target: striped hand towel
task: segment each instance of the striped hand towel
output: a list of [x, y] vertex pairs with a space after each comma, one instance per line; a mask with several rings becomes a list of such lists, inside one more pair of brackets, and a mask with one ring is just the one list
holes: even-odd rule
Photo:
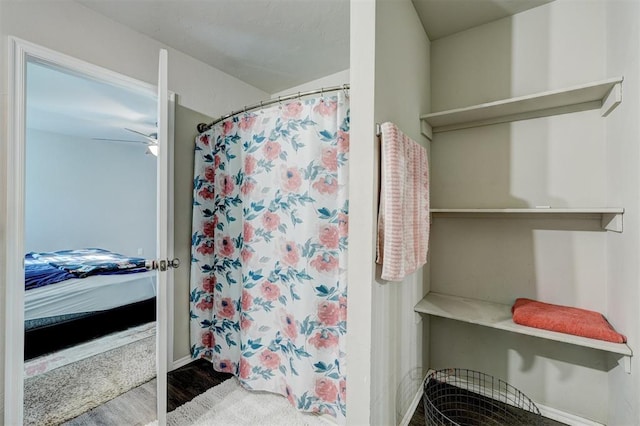
[[377, 263], [382, 265], [381, 279], [392, 281], [400, 281], [426, 263], [429, 234], [429, 201], [428, 162], [426, 149], [402, 133], [395, 124], [387, 122], [381, 125], [382, 134], [381, 159], [381, 188], [378, 221], [377, 244]]

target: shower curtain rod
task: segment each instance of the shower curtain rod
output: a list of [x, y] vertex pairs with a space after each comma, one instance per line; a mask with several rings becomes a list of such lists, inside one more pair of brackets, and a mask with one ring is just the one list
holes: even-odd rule
[[282, 96], [255, 104], [254, 105], [246, 106], [240, 110], [234, 111], [227, 115], [221, 117], [208, 124], [204, 123], [199, 123], [197, 126], [197, 132], [202, 133], [208, 130], [221, 121], [229, 118], [241, 113], [247, 112], [280, 102], [303, 97], [316, 94], [322, 94], [342, 90], [346, 91], [350, 89], [350, 84], [342, 84], [344, 85], [324, 88], [303, 92], [298, 92], [290, 95]]

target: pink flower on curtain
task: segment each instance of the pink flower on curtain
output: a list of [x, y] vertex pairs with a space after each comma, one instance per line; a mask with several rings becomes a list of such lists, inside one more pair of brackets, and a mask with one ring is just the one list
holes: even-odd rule
[[213, 305], [213, 298], [209, 297], [199, 301], [196, 305], [196, 309], [197, 308], [201, 310], [208, 310], [212, 309]]
[[339, 240], [340, 237], [338, 229], [334, 226], [326, 225], [321, 228], [319, 237], [320, 241], [325, 247], [329, 248], [334, 249], [338, 248]]
[[214, 158], [214, 167], [217, 171], [218, 170], [221, 164], [221, 160], [220, 155], [215, 155]]
[[283, 107], [283, 117], [288, 118], [298, 118], [303, 110], [304, 108], [301, 102], [292, 102], [287, 104]]
[[241, 330], [246, 331], [244, 330], [248, 330], [251, 326], [253, 322], [252, 320], [245, 315], [242, 315], [241, 317], [240, 324]]
[[337, 259], [333, 256], [326, 253], [325, 254], [319, 255], [313, 260], [311, 261], [311, 265], [315, 268], [320, 272], [332, 272], [338, 268], [338, 263]]
[[243, 239], [245, 243], [249, 242], [253, 239], [254, 235], [254, 229], [250, 222], [246, 221], [243, 225]]
[[263, 366], [269, 369], [277, 369], [280, 365], [280, 358], [278, 354], [267, 349], [263, 351], [260, 355], [260, 361]]
[[204, 175], [206, 180], [210, 182], [214, 182], [215, 178], [216, 170], [213, 166], [206, 167]]
[[249, 130], [254, 124], [258, 116], [254, 115], [244, 115], [244, 116], [240, 118], [239, 124], [239, 128], [242, 130]]
[[241, 306], [243, 311], [247, 311], [250, 310], [253, 303], [253, 298], [250, 293], [246, 290], [242, 290], [241, 302]]
[[247, 155], [245, 158], [244, 164], [245, 174], [250, 175], [254, 173], [256, 166], [257, 163], [255, 158], [251, 155]]
[[286, 191], [295, 193], [298, 192], [302, 182], [302, 179], [299, 170], [296, 168], [289, 168], [284, 171], [282, 178], [282, 186]]
[[339, 153], [345, 153], [349, 152], [349, 133], [348, 133], [341, 130], [338, 133], [337, 144]]
[[338, 187], [337, 180], [330, 176], [326, 176], [315, 181], [312, 187], [322, 194], [334, 194], [338, 191]]
[[278, 286], [268, 281], [264, 281], [261, 286], [261, 292], [263, 296], [266, 300], [272, 301], [277, 299], [280, 295], [280, 290]]
[[339, 394], [342, 401], [346, 401], [346, 379], [345, 381], [344, 379], [339, 381]]
[[215, 346], [215, 337], [212, 331], [205, 331], [201, 336], [201, 341], [202, 345], [208, 348], [211, 348]]
[[205, 236], [209, 238], [213, 238], [215, 233], [216, 225], [217, 227], [217, 221], [215, 217], [214, 220], [205, 222], [203, 226], [203, 232]]
[[203, 134], [199, 136], [199, 140], [203, 145], [208, 146], [209, 144], [209, 135], [207, 134]]
[[335, 148], [323, 148], [322, 153], [321, 161], [323, 166], [327, 169], [331, 171], [337, 171], [338, 167], [337, 152]]
[[214, 193], [207, 187], [203, 187], [198, 193], [199, 197], [206, 200], [213, 200], [214, 198]]
[[299, 261], [300, 257], [298, 248], [294, 241], [289, 241], [284, 244], [284, 252], [283, 261], [287, 266], [295, 267]]
[[242, 184], [241, 189], [242, 194], [247, 195], [251, 194], [253, 191], [255, 187], [255, 184], [251, 181], [247, 180]]
[[347, 237], [348, 233], [348, 217], [347, 215], [343, 213], [339, 213], [338, 216], [338, 225], [340, 237]]
[[250, 261], [253, 256], [253, 252], [245, 248], [243, 249], [242, 249], [240, 254], [242, 259], [245, 263]]
[[338, 390], [335, 384], [329, 379], [325, 378], [321, 378], [316, 381], [315, 388], [315, 392], [317, 396], [321, 399], [326, 402], [335, 402], [338, 394]]
[[335, 114], [337, 107], [337, 102], [330, 100], [322, 100], [314, 107], [313, 111], [323, 116], [327, 116]]
[[234, 184], [233, 179], [232, 177], [227, 175], [223, 175], [222, 182], [222, 195], [226, 196], [231, 195], [234, 189]]
[[226, 257], [230, 257], [234, 254], [235, 250], [233, 242], [230, 236], [227, 235], [222, 238], [219, 242], [219, 252], [222, 256]]
[[205, 242], [196, 249], [197, 252], [205, 256], [207, 256], [213, 254], [215, 249], [214, 248], [213, 243], [207, 242]]
[[339, 341], [338, 336], [330, 332], [325, 331], [321, 331], [316, 333], [309, 341], [309, 343], [318, 349], [334, 348], [338, 346]]
[[247, 362], [246, 358], [242, 358], [240, 359], [239, 370], [239, 377], [242, 379], [246, 379], [250, 376], [252, 368], [248, 361]]
[[293, 315], [289, 314], [288, 312], [281, 316], [282, 326], [283, 324], [285, 334], [289, 339], [294, 340], [298, 337], [298, 330]]
[[202, 285], [203, 290], [209, 293], [213, 293], [216, 283], [217, 283], [215, 275], [211, 275], [213, 276], [207, 276], [203, 278]]
[[232, 121], [231, 120], [227, 120], [222, 123], [223, 136], [225, 136], [229, 134], [233, 128], [234, 125]]
[[317, 314], [319, 319], [321, 323], [329, 326], [333, 326], [337, 324], [339, 319], [339, 307], [337, 304], [325, 301], [318, 305]]
[[263, 214], [262, 219], [262, 223], [264, 227], [267, 231], [272, 231], [276, 229], [277, 229], [280, 224], [280, 218], [278, 215], [268, 211], [267, 211]]
[[270, 141], [266, 142], [263, 148], [263, 155], [269, 160], [273, 160], [277, 158], [280, 154], [281, 150], [281, 147], [279, 143], [274, 141]]
[[224, 298], [220, 301], [220, 305], [217, 312], [220, 317], [231, 319], [234, 317], [236, 311], [233, 303], [231, 299], [227, 297], [228, 298]]

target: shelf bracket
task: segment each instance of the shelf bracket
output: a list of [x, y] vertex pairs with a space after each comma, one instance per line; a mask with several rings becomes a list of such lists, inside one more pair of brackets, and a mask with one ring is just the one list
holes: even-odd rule
[[430, 141], [434, 140], [433, 139], [433, 131], [432, 127], [426, 120], [422, 119], [421, 120], [421, 133]]
[[620, 213], [603, 213], [601, 217], [601, 227], [606, 230], [619, 233], [623, 233], [623, 215]]
[[621, 363], [624, 369], [625, 373], [630, 374], [631, 374], [631, 356], [624, 356], [618, 361], [619, 365]]
[[601, 109], [601, 116], [606, 117], [621, 103], [622, 99], [622, 83], [616, 83], [611, 89], [605, 98], [603, 99]]

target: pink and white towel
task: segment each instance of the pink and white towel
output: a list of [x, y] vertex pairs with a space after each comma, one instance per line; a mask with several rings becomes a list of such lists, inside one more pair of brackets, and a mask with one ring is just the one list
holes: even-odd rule
[[426, 263], [429, 234], [429, 200], [428, 161], [426, 149], [402, 133], [394, 123], [386, 122], [381, 125], [382, 134], [381, 159], [381, 190], [378, 220], [377, 247], [377, 263], [382, 265], [381, 279], [392, 281], [400, 281]]

